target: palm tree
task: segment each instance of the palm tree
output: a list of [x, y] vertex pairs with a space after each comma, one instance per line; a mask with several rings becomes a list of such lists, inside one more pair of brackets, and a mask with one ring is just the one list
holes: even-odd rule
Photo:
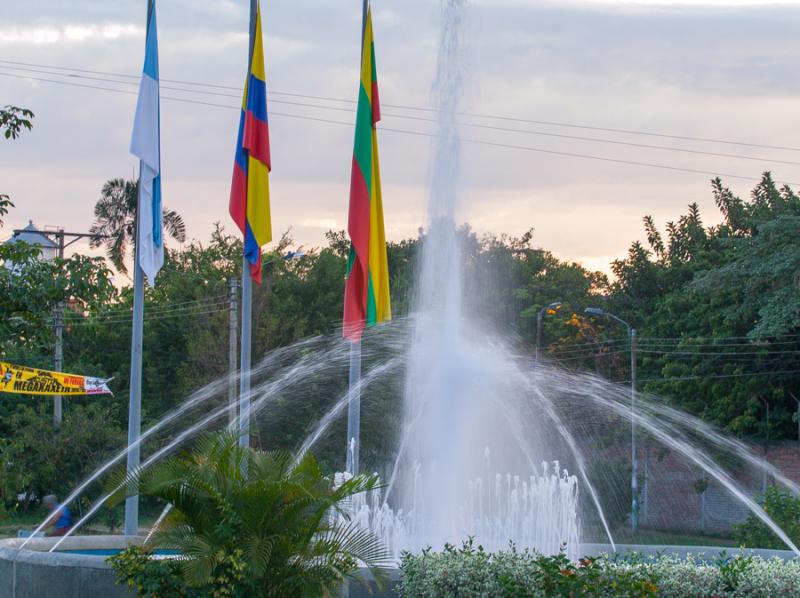
[[[356, 476], [335, 487], [322, 473], [310, 452], [296, 464], [293, 454], [281, 451], [267, 452], [238, 446], [238, 434], [224, 433], [203, 437], [193, 453], [175, 457], [148, 470], [117, 478], [132, 492], [159, 498], [173, 507], [151, 539], [154, 546], [176, 549], [187, 557], [179, 562], [184, 581], [188, 588], [214, 590], [221, 579], [241, 597], [295, 597], [328, 595], [346, 578], [352, 578], [360, 565], [366, 565], [380, 583], [383, 579], [383, 569], [388, 563], [386, 550], [375, 535], [351, 523], [343, 505], [352, 495], [378, 488], [378, 476]], [[122, 500], [125, 493], [120, 493], [115, 500]]]
[[[107, 181], [103, 186], [100, 199], [96, 203], [94, 211], [96, 219], [90, 230], [91, 233], [98, 236], [91, 239], [90, 246], [96, 248], [105, 244], [108, 257], [119, 273], [128, 274], [124, 261], [129, 246], [135, 246], [135, 222], [138, 194], [138, 181], [117, 178]], [[178, 213], [163, 207], [162, 214], [164, 229], [172, 238], [181, 243], [186, 240], [186, 231], [184, 221]]]

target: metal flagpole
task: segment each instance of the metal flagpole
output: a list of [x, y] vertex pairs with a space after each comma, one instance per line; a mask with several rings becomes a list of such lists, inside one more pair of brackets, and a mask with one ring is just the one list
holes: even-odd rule
[[[361, 367], [361, 340], [351, 342], [349, 373], [348, 422], [347, 431], [346, 470], [353, 475], [358, 475], [360, 462], [360, 389]], [[362, 52], [369, 4], [369, 0], [363, 0], [362, 9]]]
[[229, 320], [229, 386], [228, 390], [229, 412], [229, 423], [232, 427], [237, 415], [237, 364], [237, 355], [238, 341], [237, 336], [238, 312], [238, 280], [233, 276], [229, 281], [229, 305], [230, 309]]
[[361, 340], [351, 342], [350, 356], [349, 379], [348, 415], [347, 438], [347, 471], [353, 475], [357, 475], [359, 471], [360, 425], [360, 388], [361, 366]]
[[[141, 163], [140, 161], [139, 190], [139, 195], [137, 199], [137, 214], [135, 226], [136, 241], [134, 255], [134, 291], [131, 352], [128, 436], [128, 445], [130, 449], [127, 456], [127, 472], [131, 472], [139, 466], [140, 458], [140, 448], [138, 444], [141, 426], [141, 392], [142, 358], [143, 316], [144, 288], [144, 276], [139, 261], [140, 245], [139, 238], [138, 217], [141, 199]], [[138, 534], [138, 495], [126, 497], [125, 506], [125, 535], [134, 536]], [[150, 13], [150, 6], [154, 0], [148, 0], [148, 20]]]
[[[239, 424], [240, 435], [239, 442], [240, 446], [247, 448], [250, 444], [250, 397], [252, 305], [252, 282], [249, 263], [243, 256], [242, 265], [241, 334], [241, 348], [240, 361], [241, 375], [240, 379]], [[252, 59], [254, 47], [258, 0], [250, 0], [250, 7], [248, 78], [252, 65]]]

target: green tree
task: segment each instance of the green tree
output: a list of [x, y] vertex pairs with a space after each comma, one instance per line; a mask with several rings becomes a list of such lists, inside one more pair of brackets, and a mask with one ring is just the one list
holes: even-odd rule
[[306, 454], [295, 467], [293, 454], [285, 452], [268, 452], [240, 447], [236, 434], [222, 434], [203, 437], [193, 453], [173, 458], [124, 479], [141, 493], [161, 499], [174, 507], [153, 537], [154, 545], [180, 550], [187, 558], [179, 563], [185, 584], [190, 588], [227, 591], [227, 595], [269, 597], [318, 596], [328, 592], [357, 571], [360, 562], [366, 564], [379, 578], [386, 563], [386, 551], [374, 535], [350, 523], [340, 523], [330, 513], [342, 511], [344, 502], [359, 493], [376, 489], [376, 476], [356, 476], [336, 486], [323, 476], [312, 455]]
[[[16, 495], [21, 492], [25, 497], [17, 509], [23, 512], [27, 511], [32, 497], [55, 493], [63, 498], [70, 490], [124, 443], [124, 435], [120, 426], [114, 423], [109, 409], [96, 403], [70, 401], [61, 426], [53, 428], [52, 417], [41, 404], [35, 407], [20, 404], [16, 411], [6, 418], [7, 428], [0, 443], [0, 490], [4, 490], [0, 502], [8, 506], [16, 505]], [[102, 489], [99, 484], [89, 492], [95, 493]]]
[[[126, 180], [118, 178], [107, 181], [102, 189], [100, 198], [95, 205], [95, 221], [89, 232], [99, 236], [92, 238], [90, 245], [97, 248], [105, 244], [108, 258], [119, 272], [126, 274], [127, 270], [124, 262], [129, 246], [135, 246], [135, 221], [138, 199], [138, 181]], [[183, 219], [177, 212], [163, 207], [162, 214], [164, 228], [171, 237], [182, 244], [186, 239], [186, 231]]]
[[[800, 326], [800, 252], [795, 239], [800, 219], [800, 199], [787, 185], [778, 189], [769, 173], [765, 173], [747, 201], [736, 196], [717, 178], [711, 182], [713, 197], [724, 219], [720, 225], [704, 228], [697, 205], [691, 204], [687, 213], [666, 226], [666, 238], [661, 235], [651, 217], [644, 218], [649, 249], [634, 242], [626, 259], [612, 263], [616, 278], [608, 298], [609, 309], [637, 327], [641, 337], [654, 339], [642, 345], [639, 375], [644, 389], [655, 393], [737, 435], [776, 439], [794, 433], [791, 417], [795, 407], [788, 394], [800, 381], [795, 371], [800, 369], [798, 333]], [[620, 378], [626, 377], [624, 359], [619, 362]], [[770, 422], [765, 421], [767, 404], [770, 409]], [[681, 339], [668, 343], [657, 339]]]
[[3, 132], [5, 139], [14, 139], [18, 138], [23, 128], [29, 131], [33, 128], [31, 120], [35, 115], [31, 110], [10, 105], [6, 105], [3, 109], [0, 109], [0, 128]]

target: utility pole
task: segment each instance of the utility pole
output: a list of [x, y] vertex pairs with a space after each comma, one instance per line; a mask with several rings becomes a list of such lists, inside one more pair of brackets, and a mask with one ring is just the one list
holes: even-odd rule
[[561, 302], [555, 302], [543, 307], [537, 312], [536, 325], [536, 339], [534, 361], [534, 365], [538, 366], [540, 360], [540, 356], [542, 348], [543, 326], [543, 317], [546, 315], [554, 315], [559, 311], [560, 311], [563, 305]]
[[[42, 236], [57, 244], [57, 258], [63, 260], [65, 256], [65, 249], [74, 243], [85, 238], [107, 238], [107, 235], [98, 235], [91, 233], [83, 233], [65, 232], [62, 227], [54, 231], [35, 231], [36, 235]], [[56, 303], [53, 309], [53, 321], [55, 340], [53, 366], [55, 371], [61, 371], [63, 367], [63, 336], [65, 303], [63, 300]], [[53, 422], [55, 426], [59, 426], [63, 418], [62, 395], [55, 395], [53, 399]], [[30, 232], [24, 229], [13, 229], [13, 237]], [[71, 238], [70, 242], [66, 242], [67, 237]]]
[[[54, 371], [63, 371], [63, 342], [64, 310], [64, 302], [60, 301], [56, 304], [54, 316], [55, 338], [54, 361]], [[62, 395], [55, 395], [53, 407], [53, 422], [56, 427], [60, 426], [63, 418], [62, 407]], [[58, 259], [64, 259], [65, 238], [63, 229], [59, 229], [56, 233], [56, 237], [58, 246]]]
[[236, 406], [237, 402], [237, 379], [236, 381], [238, 367], [237, 360], [238, 341], [237, 336], [238, 314], [238, 280], [233, 276], [229, 281], [229, 298], [230, 308], [229, 331], [229, 387], [228, 391], [229, 413], [229, 424], [232, 424], [236, 420], [237, 412]]
[[632, 496], [632, 529], [634, 533], [638, 530], [639, 518], [638, 491], [638, 465], [636, 435], [636, 390], [637, 360], [636, 356], [637, 348], [637, 336], [635, 328], [631, 328], [629, 333], [630, 343], [631, 373], [631, 414], [632, 472], [631, 482]]
[[629, 338], [631, 381], [631, 463], [632, 467], [631, 480], [632, 497], [631, 502], [631, 523], [633, 533], [638, 530], [639, 517], [638, 506], [638, 486], [637, 475], [638, 471], [636, 437], [636, 394], [637, 338], [636, 329], [631, 327], [629, 323], [601, 308], [589, 307], [583, 311], [589, 316], [606, 317], [614, 320], [625, 326]]

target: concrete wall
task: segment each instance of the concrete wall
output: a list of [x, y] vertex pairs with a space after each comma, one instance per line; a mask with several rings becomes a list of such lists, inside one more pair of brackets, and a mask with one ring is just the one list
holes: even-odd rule
[[[719, 535], [731, 534], [733, 524], [741, 523], [748, 517], [749, 511], [745, 505], [718, 482], [706, 475], [707, 488], [703, 495], [697, 492], [696, 483], [705, 476], [699, 467], [688, 463], [686, 458], [674, 452], [663, 450], [658, 444], [642, 442], [639, 447], [638, 455], [640, 474], [645, 478], [640, 491], [640, 523], [643, 527], [690, 533], [705, 533]], [[796, 483], [800, 483], [800, 444], [791, 440], [768, 447], [767, 461]], [[764, 482], [764, 476], [752, 466], [732, 462], [723, 465], [747, 496], [753, 498], [761, 495]], [[629, 445], [609, 446], [601, 452], [595, 452], [599, 458], [630, 460]], [[751, 444], [750, 449], [757, 455], [763, 455], [763, 446]], [[766, 483], [773, 483], [770, 477]]]
[[[52, 538], [32, 539], [24, 549], [18, 549], [25, 539], [0, 540], [0, 598], [135, 598], [135, 593], [122, 586], [117, 585], [115, 574], [104, 557], [46, 552], [57, 539]], [[389, 572], [385, 592], [378, 592], [375, 582], [365, 573], [360, 574], [364, 583], [354, 582], [346, 583], [339, 593], [340, 598], [376, 598], [397, 596], [395, 590], [399, 581], [399, 573], [395, 570]], [[59, 548], [66, 550], [111, 549], [123, 548], [132, 543], [140, 543], [140, 538], [128, 538], [121, 536], [78, 536], [67, 538]]]
[[[115, 583], [115, 574], [103, 557], [44, 552], [54, 543], [55, 538], [33, 539], [24, 550], [17, 549], [25, 539], [0, 540], [0, 598], [81, 598], [92, 597], [115, 598], [132, 598], [136, 595]], [[66, 550], [123, 548], [129, 544], [129, 539], [120, 536], [69, 537], [60, 547]]]

